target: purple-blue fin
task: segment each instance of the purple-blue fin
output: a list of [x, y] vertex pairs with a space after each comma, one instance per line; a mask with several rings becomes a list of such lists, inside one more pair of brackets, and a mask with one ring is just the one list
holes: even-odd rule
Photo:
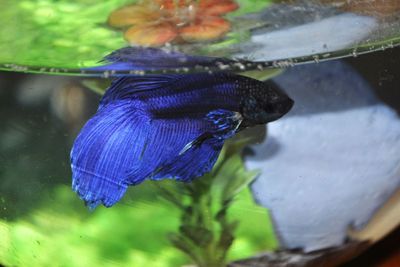
[[219, 109], [208, 112], [206, 116], [207, 120], [212, 123], [214, 127], [211, 133], [215, 138], [226, 139], [232, 137], [237, 131], [243, 119], [242, 115], [238, 112], [222, 109]]
[[174, 74], [162, 74], [160, 75], [154, 74], [150, 75], [146, 75], [130, 76], [115, 78], [108, 89], [100, 102], [100, 107], [115, 100], [119, 100], [131, 98], [136, 94], [142, 92], [146, 92], [154, 90], [159, 90], [179, 79], [183, 76], [182, 75]]
[[152, 175], [151, 179], [157, 180], [165, 178], [174, 178], [181, 181], [191, 181], [192, 179], [203, 175], [211, 170], [215, 163], [226, 139], [232, 137], [236, 132], [242, 120], [241, 116], [239, 113], [227, 110], [219, 109], [208, 112], [204, 121], [208, 121], [210, 126], [207, 132], [202, 133], [184, 146], [175, 158], [166, 161], [166, 164], [161, 165]]
[[179, 181], [188, 182], [192, 181], [193, 179], [201, 176], [211, 171], [219, 155], [224, 143], [223, 139], [208, 138], [200, 144], [192, 146], [185, 151], [185, 153], [180, 154], [166, 164], [158, 168], [151, 178], [151, 179], [156, 180], [167, 178], [174, 178]]
[[[193, 68], [197, 67], [210, 68], [217, 68], [222, 65], [237, 63], [239, 61], [222, 58], [202, 56], [187, 55], [176, 51], [169, 51], [165, 49], [145, 47], [126, 47], [117, 50], [104, 57], [104, 59], [105, 65], [95, 67], [85, 68], [86, 70], [97, 71], [120, 71], [124, 72], [135, 71], [146, 71], [169, 70], [173, 70], [177, 68]], [[248, 61], [242, 61], [245, 63]]]
[[209, 128], [209, 123], [203, 119], [187, 119], [155, 119], [150, 122], [152, 130], [151, 134], [149, 136], [149, 141], [143, 151], [141, 160], [147, 164], [132, 166], [128, 175], [128, 180], [130, 185], [134, 185], [139, 183], [144, 179], [152, 177], [156, 170], [176, 157], [185, 145], [193, 140], [204, 132]]
[[131, 168], [133, 164], [140, 165], [144, 162], [140, 160], [142, 151], [147, 141], [151, 131], [147, 114], [139, 109], [134, 108], [134, 103], [127, 101], [118, 101], [103, 107], [95, 116], [88, 121], [78, 136], [71, 152], [71, 164], [73, 175], [73, 188], [89, 207], [93, 208], [100, 204], [110, 207], [122, 198], [128, 186], [127, 175], [127, 170]]
[[184, 148], [180, 151], [179, 155], [183, 154], [187, 151], [193, 147], [199, 146], [206, 140], [211, 138], [215, 138], [220, 140], [224, 140], [229, 138], [233, 136], [237, 131], [243, 119], [240, 113], [232, 111], [222, 109], [219, 109], [208, 112], [206, 116], [206, 121], [209, 121], [211, 126], [208, 131], [203, 133], [194, 140], [186, 144]]

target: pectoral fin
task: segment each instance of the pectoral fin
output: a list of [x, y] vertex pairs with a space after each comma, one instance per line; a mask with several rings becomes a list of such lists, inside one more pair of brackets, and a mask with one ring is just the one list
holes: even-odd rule
[[237, 131], [243, 119], [242, 115], [238, 112], [230, 111], [231, 110], [217, 109], [219, 110], [214, 110], [210, 112], [206, 115], [206, 119], [211, 122], [214, 127], [210, 132], [215, 138], [222, 139], [226, 139], [232, 137]]
[[194, 140], [189, 143], [180, 151], [179, 155], [183, 154], [190, 149], [194, 147], [198, 147], [206, 140], [211, 138], [215, 138], [219, 140], [224, 140], [231, 137], [235, 134], [243, 119], [240, 113], [222, 109], [217, 109], [219, 110], [214, 110], [210, 112], [206, 115], [206, 120], [211, 123], [211, 127], [208, 132], [202, 134]]

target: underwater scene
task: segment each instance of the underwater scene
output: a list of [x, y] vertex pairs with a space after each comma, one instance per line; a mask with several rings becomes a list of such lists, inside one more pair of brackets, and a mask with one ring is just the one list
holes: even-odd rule
[[400, 0], [81, 0], [0, 0], [0, 243], [0, 267], [50, 266], [75, 267], [99, 266], [162, 267], [336, 267], [400, 267], [400, 47]]

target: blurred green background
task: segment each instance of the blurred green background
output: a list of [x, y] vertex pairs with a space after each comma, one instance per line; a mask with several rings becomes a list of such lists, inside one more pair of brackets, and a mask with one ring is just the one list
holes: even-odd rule
[[[134, 0], [110, 0], [106, 1], [90, 0], [0, 0], [0, 7], [1, 12], [0, 21], [0, 64], [13, 64], [34, 67], [40, 67], [69, 68], [73, 69], [97, 65], [100, 59], [111, 52], [127, 45], [123, 37], [123, 33], [108, 26], [106, 22], [110, 12], [124, 5], [138, 2]], [[229, 14], [228, 18], [234, 21], [235, 17], [251, 12], [259, 11], [269, 5], [272, 0], [237, 0], [241, 8]]]

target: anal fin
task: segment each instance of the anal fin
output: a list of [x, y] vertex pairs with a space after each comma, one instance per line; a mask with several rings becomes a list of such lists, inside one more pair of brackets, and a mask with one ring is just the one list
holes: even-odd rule
[[159, 167], [153, 174], [151, 179], [157, 180], [165, 178], [174, 178], [178, 180], [187, 182], [206, 173], [211, 171], [219, 155], [225, 140], [233, 136], [237, 131], [243, 119], [240, 113], [222, 109], [212, 111], [207, 114], [205, 119], [210, 122], [210, 129], [206, 132], [201, 134], [194, 140], [184, 146], [177, 156], [164, 165]]
[[218, 157], [224, 143], [224, 140], [218, 140], [214, 138], [209, 138], [197, 144], [189, 146], [187, 144], [187, 149], [178, 155], [168, 163], [162, 166], [152, 175], [151, 179], [158, 180], [165, 178], [174, 178], [180, 181], [188, 182], [195, 178], [203, 175], [211, 171]]

